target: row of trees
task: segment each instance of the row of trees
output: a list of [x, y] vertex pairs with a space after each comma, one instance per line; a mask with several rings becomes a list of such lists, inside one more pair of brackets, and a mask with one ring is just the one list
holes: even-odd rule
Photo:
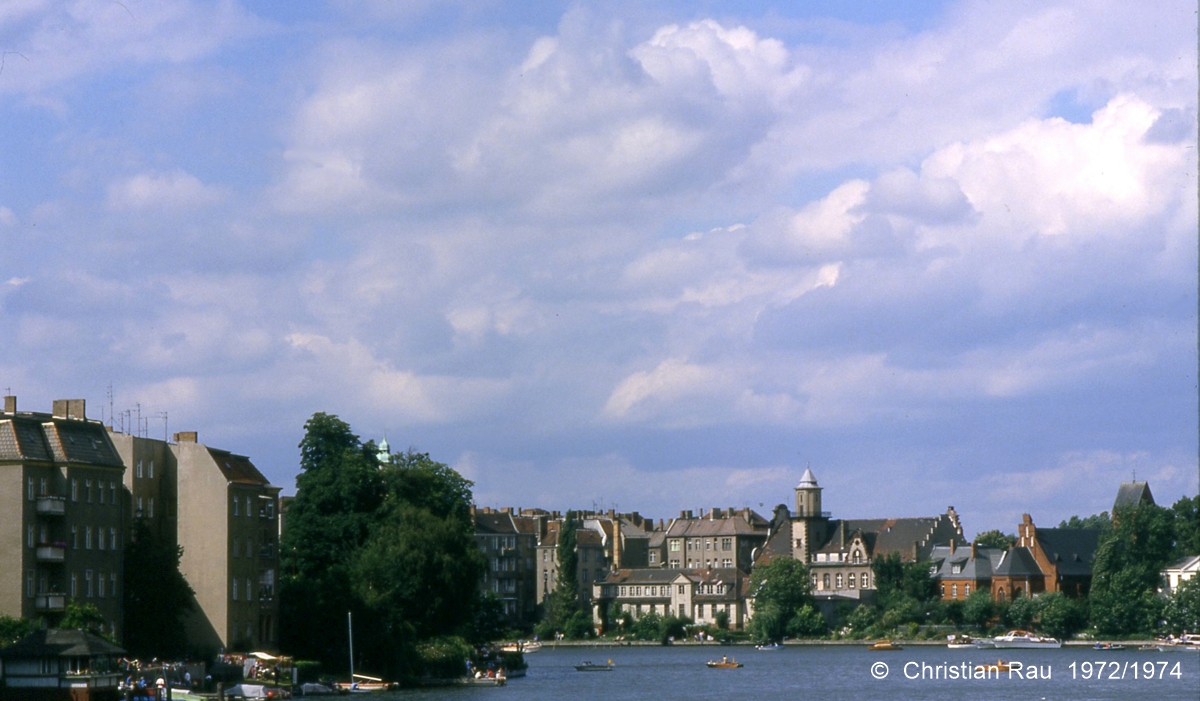
[[353, 614], [355, 669], [368, 669], [392, 679], [410, 679], [422, 673], [422, 651], [439, 651], [488, 638], [494, 633], [496, 608], [484, 600], [478, 588], [486, 563], [474, 540], [474, 524], [470, 512], [472, 484], [450, 468], [424, 454], [409, 451], [380, 460], [373, 442], [363, 443], [344, 421], [320, 412], [306, 421], [296, 495], [289, 508], [281, 546], [280, 629], [281, 647], [296, 658], [320, 661], [327, 670], [346, 669], [349, 661], [350, 640], [347, 613]]

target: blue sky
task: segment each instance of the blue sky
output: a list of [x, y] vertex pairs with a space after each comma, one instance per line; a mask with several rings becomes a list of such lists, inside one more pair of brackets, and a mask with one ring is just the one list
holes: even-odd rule
[[107, 411], [110, 383], [118, 412], [139, 407], [152, 435], [196, 429], [205, 443], [248, 455], [278, 485], [293, 490], [303, 421], [317, 410], [339, 414], [364, 436], [427, 452], [473, 479], [480, 504], [554, 508], [604, 506], [666, 518], [684, 509], [784, 503], [807, 465], [825, 488], [825, 507], [844, 517], [927, 516], [955, 505], [968, 532], [1014, 528], [1024, 511], [1041, 524], [1108, 509], [1119, 483], [1137, 473], [1166, 504], [1197, 490], [1197, 26], [1193, 3], [1080, 3], [382, 2], [273, 3], [23, 0], [0, 7], [0, 337], [0, 386], [18, 396], [21, 410], [48, 410], [52, 398], [87, 397], [92, 417]]

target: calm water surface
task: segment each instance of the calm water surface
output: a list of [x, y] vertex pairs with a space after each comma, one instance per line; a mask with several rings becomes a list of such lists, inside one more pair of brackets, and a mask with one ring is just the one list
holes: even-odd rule
[[[911, 646], [897, 652], [871, 652], [863, 646], [797, 646], [764, 653], [749, 647], [683, 647], [547, 648], [526, 657], [530, 665], [526, 678], [511, 679], [506, 687], [463, 687], [407, 691], [367, 697], [381, 701], [404, 699], [421, 700], [502, 698], [562, 701], [566, 699], [685, 699], [689, 701], [781, 698], [846, 700], [863, 699], [923, 700], [928, 699], [1074, 699], [1107, 700], [1145, 699], [1200, 701], [1200, 652], [1160, 653], [1131, 650], [1106, 652], [1074, 647], [1055, 650], [950, 650], [944, 647]], [[951, 666], [962, 673], [963, 665], [994, 663], [1000, 658], [1022, 661], [1026, 676], [1037, 674], [1047, 679], [1024, 679], [1004, 673], [992, 679], [951, 679]], [[579, 673], [572, 666], [586, 660], [603, 663], [611, 659], [617, 667], [613, 672]], [[708, 669], [704, 662], [727, 654], [746, 665], [739, 669]], [[872, 671], [876, 662], [888, 665], [887, 677], [877, 680]]]

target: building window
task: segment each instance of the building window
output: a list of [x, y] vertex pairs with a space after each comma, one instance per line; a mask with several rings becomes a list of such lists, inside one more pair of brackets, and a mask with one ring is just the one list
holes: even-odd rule
[[34, 480], [32, 476], [27, 479], [27, 497], [29, 501], [33, 501], [35, 499], [34, 486]]
[[27, 546], [31, 548], [35, 547], [35, 530], [33, 525], [29, 525], [27, 528]]
[[969, 583], [965, 584], [964, 585], [964, 596], [969, 597], [971, 593], [971, 586]]
[[105, 580], [103, 572], [101, 572], [98, 577], [97, 586], [97, 592], [98, 598], [105, 598]]
[[952, 584], [952, 598], [957, 599], [958, 597], [958, 585], [956, 584]]
[[116, 488], [115, 481], [110, 481], [110, 503], [114, 505], [117, 504], [116, 492]]
[[843, 577], [840, 573], [836, 575], [836, 588], [841, 589], [843, 585]]
[[135, 474], [137, 478], [143, 478], [143, 464], [142, 460], [138, 460], [136, 464]]
[[671, 540], [670, 543], [669, 548], [671, 552], [678, 552], [680, 549], [678, 540]]
[[252, 516], [251, 503], [251, 499], [248, 495], [245, 498], [245, 514], [248, 518]]
[[944, 598], [945, 596], [945, 585], [941, 583], [940, 588], [940, 596]]
[[117, 597], [116, 573], [114, 572], [109, 574], [109, 581], [110, 585], [109, 590], [112, 597]]
[[649, 563], [654, 565], [657, 561], [657, 553], [653, 551], [652, 550], [649, 554]]
[[143, 516], [143, 497], [139, 496], [136, 500], [136, 510], [135, 517], [140, 518]]
[[848, 575], [848, 589], [856, 589], [856, 574], [852, 573]]
[[93, 503], [92, 484], [92, 480], [88, 479], [89, 480], [85, 480], [86, 498], [87, 503]]
[[154, 463], [152, 459], [148, 463], [148, 478], [153, 480], [154, 476]]
[[47, 481], [44, 477], [39, 479], [39, 494], [43, 496], [47, 495]]
[[72, 571], [70, 579], [70, 597], [78, 597], [78, 574]]
[[679, 585], [678, 586], [678, 593], [682, 595], [686, 593], [685, 590], [685, 586], [687, 585], [681, 584]]
[[154, 497], [150, 497], [148, 501], [148, 518], [154, 518], [154, 504], [155, 502]]
[[103, 527], [97, 527], [97, 546], [99, 550], [105, 550], [105, 539], [104, 534]]
[[861, 588], [869, 588], [869, 582], [867, 573], [862, 573], [860, 576]]
[[252, 602], [253, 598], [251, 580], [248, 577], [245, 581], [245, 599]]
[[92, 549], [92, 526], [86, 526], [85, 531], [85, 549]]
[[78, 541], [78, 527], [75, 525], [71, 525], [72, 547], [74, 549], [79, 549]]
[[232, 600], [236, 602], [239, 598], [239, 585], [238, 581], [235, 577], [232, 581]]
[[830, 589], [830, 574], [823, 574], [823, 584], [822, 588], [827, 590]]
[[722, 539], [722, 550], [732, 550], [732, 538], [727, 537]]
[[71, 498], [72, 502], [78, 502], [78, 482], [77, 478], [71, 478]]
[[855, 564], [861, 564], [862, 560], [862, 554], [860, 550], [855, 550], [852, 557], [852, 562]]
[[728, 558], [724, 558], [722, 562], [722, 567], [725, 568], [731, 568], [733, 565], [732, 560]]
[[27, 596], [32, 598], [35, 594], [35, 574], [34, 570], [27, 570], [27, 575], [26, 579], [27, 587]]
[[93, 585], [93, 570], [85, 570], [85, 596], [88, 598], [92, 598], [94, 594]]

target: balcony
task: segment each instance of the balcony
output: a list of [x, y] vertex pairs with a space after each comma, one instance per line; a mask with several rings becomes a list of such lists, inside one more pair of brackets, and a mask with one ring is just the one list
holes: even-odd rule
[[39, 544], [36, 549], [35, 557], [38, 562], [49, 563], [62, 563], [65, 559], [65, 544], [61, 543], [56, 543], [52, 544]]
[[65, 611], [65, 594], [43, 594], [37, 596], [35, 600], [35, 610], [42, 612], [60, 612]]
[[64, 497], [56, 496], [41, 496], [36, 498], [36, 513], [40, 516], [47, 516], [60, 517], [65, 515], [65, 505], [66, 501]]

